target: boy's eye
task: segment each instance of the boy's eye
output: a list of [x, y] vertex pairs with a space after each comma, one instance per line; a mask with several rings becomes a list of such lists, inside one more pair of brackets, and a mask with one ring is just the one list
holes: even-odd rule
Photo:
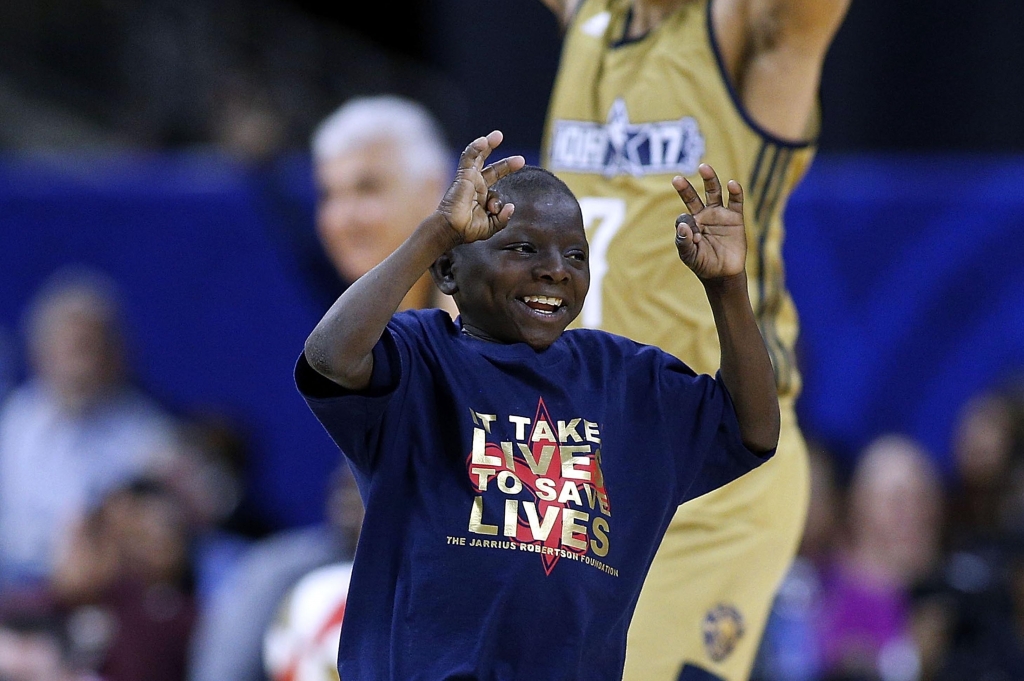
[[525, 243], [515, 243], [510, 245], [506, 247], [506, 250], [522, 253], [532, 253], [536, 251], [531, 244]]
[[586, 262], [586, 254], [582, 251], [571, 251], [565, 255], [567, 258], [581, 262]]

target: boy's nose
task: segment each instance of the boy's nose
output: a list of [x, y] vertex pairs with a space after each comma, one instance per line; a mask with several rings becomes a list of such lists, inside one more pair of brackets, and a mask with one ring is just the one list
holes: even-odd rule
[[549, 281], [560, 282], [567, 280], [570, 277], [569, 272], [560, 253], [556, 254], [550, 254], [543, 258], [537, 263], [534, 273], [537, 278]]

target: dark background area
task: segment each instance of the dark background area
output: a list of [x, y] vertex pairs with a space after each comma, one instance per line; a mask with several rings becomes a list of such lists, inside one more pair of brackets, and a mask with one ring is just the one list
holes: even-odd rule
[[[1024, 3], [1008, 0], [891, 2], [879, 0], [855, 0], [829, 54], [823, 75], [822, 100], [825, 121], [821, 143], [823, 152], [849, 152], [862, 150], [1024, 152]], [[320, 10], [318, 15], [367, 37], [378, 46], [421, 60], [453, 78], [467, 98], [468, 114], [462, 137], [476, 135], [480, 129], [499, 127], [527, 146], [539, 144], [538, 132], [558, 53], [559, 35], [553, 16], [536, 0], [408, 0], [354, 12], [346, 9]], [[306, 9], [317, 3], [293, 1], [294, 6]]]
[[[425, 100], [439, 115], [454, 145], [496, 127], [506, 132], [508, 147], [528, 152], [539, 145], [545, 105], [561, 42], [554, 17], [536, 0], [402, 0], [384, 3], [326, 3], [298, 0], [8, 0], [0, 8], [0, 100], [0, 146], [9, 148], [125, 146], [175, 148], [211, 143], [252, 155], [284, 147], [303, 147], [315, 122], [350, 95], [392, 90]], [[821, 92], [825, 122], [821, 145], [823, 152], [888, 151], [975, 151], [995, 153], [1024, 151], [1024, 4], [1011, 0], [900, 2], [855, 0], [826, 61]]]

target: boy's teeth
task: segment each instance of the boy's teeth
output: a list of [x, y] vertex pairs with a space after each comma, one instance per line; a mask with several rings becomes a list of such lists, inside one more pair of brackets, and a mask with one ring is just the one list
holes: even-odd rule
[[554, 297], [542, 296], [526, 296], [522, 299], [524, 303], [534, 311], [544, 314], [552, 314], [559, 309], [562, 303], [562, 299]]
[[562, 303], [562, 299], [553, 297], [541, 296], [526, 296], [523, 300], [527, 303], [539, 303], [556, 307], [560, 306]]

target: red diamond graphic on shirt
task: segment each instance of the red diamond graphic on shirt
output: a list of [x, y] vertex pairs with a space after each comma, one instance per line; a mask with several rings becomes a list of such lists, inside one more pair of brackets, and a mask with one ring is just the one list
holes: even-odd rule
[[[562, 544], [563, 509], [584, 510], [589, 504], [591, 517], [599, 495], [607, 507], [607, 499], [599, 463], [600, 452], [596, 451], [585, 457], [573, 455], [574, 464], [569, 471], [588, 474], [589, 482], [581, 486], [576, 479], [564, 476], [559, 431], [549, 413], [543, 399], [539, 398], [537, 409], [526, 442], [504, 443], [507, 449], [495, 443], [486, 443], [485, 454], [503, 461], [504, 465], [492, 467], [496, 475], [501, 471], [511, 470], [533, 498], [520, 505], [514, 539], [518, 542], [547, 547], [554, 550], [540, 555], [544, 573], [550, 575], [560, 558], [559, 551], [568, 551], [581, 555], [587, 553], [589, 538], [585, 532], [573, 532], [568, 540], [583, 543], [583, 547]], [[467, 466], [477, 469], [482, 467], [480, 463], [473, 464], [471, 455], [467, 459]], [[472, 474], [471, 479], [478, 492], [482, 492]]]

